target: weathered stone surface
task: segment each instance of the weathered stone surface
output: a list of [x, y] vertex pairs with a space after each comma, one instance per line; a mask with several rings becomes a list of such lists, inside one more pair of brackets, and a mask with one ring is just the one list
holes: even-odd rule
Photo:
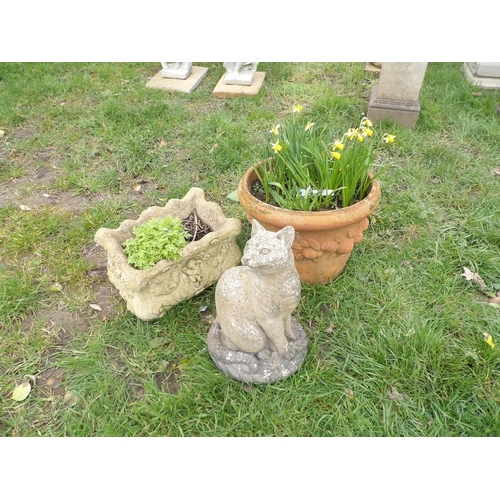
[[191, 73], [192, 69], [192, 62], [162, 62], [161, 64], [163, 69], [161, 71], [161, 75], [165, 78], [173, 78], [185, 80]]
[[[241, 252], [236, 242], [236, 237], [241, 233], [241, 223], [238, 219], [225, 217], [220, 207], [215, 203], [205, 201], [203, 189], [192, 187], [183, 199], [173, 199], [168, 201], [165, 207], [151, 207], [144, 211], [138, 219], [125, 221], [116, 229], [99, 228], [94, 240], [106, 250], [108, 257], [108, 277], [127, 303], [127, 308], [140, 319], [149, 320], [161, 317], [165, 311], [182, 301], [193, 297], [218, 280], [224, 271], [238, 264], [241, 258]], [[183, 249], [180, 260], [176, 261], [163, 259], [147, 271], [138, 270], [129, 265], [121, 244], [127, 239], [133, 237], [132, 229], [154, 218], [163, 218], [170, 214], [185, 220], [195, 209], [198, 217], [213, 230], [205, 235], [202, 239], [190, 243]]]
[[464, 64], [463, 68], [469, 82], [474, 85], [482, 87], [486, 89], [500, 89], [500, 62], [468, 62]]
[[223, 65], [227, 72], [225, 75], [224, 80], [226, 84], [231, 85], [233, 84], [238, 85], [250, 86], [253, 82], [254, 76], [257, 70], [258, 62], [224, 62]]
[[423, 62], [407, 63], [397, 63], [383, 62], [378, 83], [372, 90], [367, 116], [372, 122], [376, 123], [386, 119], [390, 119], [403, 126], [410, 128], [414, 127], [418, 118], [420, 110], [419, 94], [425, 74], [428, 63]]
[[295, 234], [293, 227], [288, 226], [277, 232], [267, 231], [255, 219], [252, 223], [252, 237], [247, 243], [242, 260], [242, 266], [231, 268], [222, 275], [217, 285], [215, 298], [216, 302], [217, 318], [211, 328], [207, 339], [209, 352], [214, 362], [219, 369], [234, 379], [251, 383], [271, 383], [289, 376], [297, 371], [303, 360], [307, 350], [306, 334], [298, 322], [292, 317], [292, 313], [299, 304], [301, 288], [299, 275], [295, 267], [291, 248]]
[[257, 95], [265, 79], [265, 72], [256, 72], [254, 75], [253, 81], [251, 85], [247, 85], [227, 84], [225, 81], [226, 74], [223, 75], [214, 89], [212, 93], [213, 97], [225, 98], [240, 97], [238, 96], [252, 97]]
[[186, 79], [172, 78], [167, 78], [162, 75], [162, 71], [159, 72], [147, 82], [146, 87], [158, 89], [180, 91], [180, 92], [191, 93], [196, 89], [206, 75], [208, 68], [196, 66], [193, 66], [189, 75]]

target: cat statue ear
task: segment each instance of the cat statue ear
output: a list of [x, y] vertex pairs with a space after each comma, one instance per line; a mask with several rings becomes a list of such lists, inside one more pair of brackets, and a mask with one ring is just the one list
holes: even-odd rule
[[[291, 226], [287, 226], [282, 229], [276, 233], [278, 238], [284, 241], [287, 245], [291, 247], [295, 238], [295, 229]], [[252, 219], [252, 224], [251, 237], [255, 236], [255, 234], [261, 230], [265, 229], [256, 219]]]
[[277, 236], [278, 238], [283, 240], [290, 247], [291, 247], [294, 241], [295, 237], [295, 229], [291, 226], [287, 226], [277, 232]]
[[263, 229], [264, 229], [262, 225], [255, 219], [252, 219], [252, 224], [251, 237], [252, 237], [258, 232]]

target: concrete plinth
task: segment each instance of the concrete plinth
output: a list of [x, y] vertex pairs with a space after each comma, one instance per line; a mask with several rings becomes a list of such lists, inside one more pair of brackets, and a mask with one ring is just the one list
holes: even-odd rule
[[482, 87], [486, 89], [500, 89], [500, 62], [468, 62], [464, 64], [463, 68], [467, 78], [471, 84]]
[[254, 75], [253, 83], [250, 85], [225, 84], [225, 79], [227, 72], [222, 76], [212, 93], [213, 96], [221, 98], [228, 98], [241, 96], [252, 97], [257, 95], [263, 83], [265, 76], [265, 72], [260, 72], [256, 71]]
[[367, 116], [374, 124], [384, 120], [391, 120], [400, 125], [409, 128], [414, 128], [420, 112], [420, 104], [419, 100], [415, 101], [404, 101], [392, 99], [382, 99], [378, 98], [378, 84], [372, 90]]
[[171, 90], [189, 93], [193, 92], [203, 79], [208, 71], [208, 68], [193, 66], [192, 69], [191, 74], [184, 80], [176, 78], [166, 78], [162, 76], [162, 70], [147, 82], [146, 87], [167, 90]]
[[427, 63], [390, 63], [384, 62], [380, 73], [379, 82], [372, 90], [367, 116], [374, 123], [389, 119], [400, 125], [409, 128], [414, 128], [419, 115], [420, 109], [419, 93], [425, 74]]

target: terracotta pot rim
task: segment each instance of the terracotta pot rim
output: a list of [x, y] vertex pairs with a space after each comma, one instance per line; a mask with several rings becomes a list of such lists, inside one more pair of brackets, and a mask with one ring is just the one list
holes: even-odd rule
[[[312, 212], [308, 211], [291, 210], [277, 207], [261, 201], [251, 194], [251, 185], [257, 178], [253, 165], [244, 174], [240, 180], [238, 188], [238, 195], [240, 203], [249, 216], [277, 227], [283, 227], [287, 225], [293, 225], [296, 230], [326, 230], [344, 226], [363, 219], [372, 213], [378, 206], [381, 194], [380, 186], [377, 180], [373, 180], [369, 193], [364, 199], [348, 207], [338, 209]], [[262, 165], [265, 161], [256, 163], [255, 167]]]

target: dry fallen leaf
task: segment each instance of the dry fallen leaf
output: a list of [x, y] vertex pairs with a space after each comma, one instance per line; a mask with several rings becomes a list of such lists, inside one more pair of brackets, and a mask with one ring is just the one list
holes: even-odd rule
[[0, 137], [2, 137], [5, 133], [5, 131], [4, 130], [0, 130]]
[[494, 176], [500, 176], [500, 167], [498, 167], [492, 171], [491, 174]]
[[19, 208], [24, 211], [28, 211], [32, 209], [28, 206], [24, 205], [20, 205]]
[[392, 388], [391, 391], [390, 390], [387, 394], [388, 398], [394, 401], [400, 401], [404, 400], [404, 395], [398, 392], [396, 389]]
[[488, 299], [486, 300], [492, 304], [500, 304], [500, 291], [498, 291], [496, 296], [491, 297]]
[[133, 185], [133, 189], [136, 191], [140, 191], [142, 187], [142, 183], [138, 182], [140, 183], [137, 183]]
[[482, 278], [476, 273], [471, 271], [471, 270], [466, 267], [463, 267], [464, 271], [465, 272], [460, 275], [462, 276], [468, 281], [472, 280], [479, 284], [482, 291], [486, 288], [486, 285]]
[[97, 311], [102, 311], [102, 309], [99, 305], [95, 304], [89, 304], [89, 306], [93, 309]]
[[351, 390], [347, 389], [344, 391], [347, 396], [351, 399], [354, 398], [354, 392]]
[[29, 381], [28, 381], [21, 384], [15, 388], [12, 395], [12, 399], [16, 401], [22, 401], [27, 398], [31, 390], [31, 385]]
[[76, 405], [78, 401], [77, 397], [75, 396], [73, 392], [69, 391], [67, 391], [64, 395], [64, 402], [65, 402], [67, 406], [71, 407]]
[[55, 283], [49, 287], [49, 291], [52, 292], [58, 292], [62, 290], [62, 285], [56, 282], [57, 283]]
[[335, 330], [336, 325], [332, 323], [330, 323], [329, 327], [327, 327], [325, 331], [327, 332], [325, 333], [333, 333]]

